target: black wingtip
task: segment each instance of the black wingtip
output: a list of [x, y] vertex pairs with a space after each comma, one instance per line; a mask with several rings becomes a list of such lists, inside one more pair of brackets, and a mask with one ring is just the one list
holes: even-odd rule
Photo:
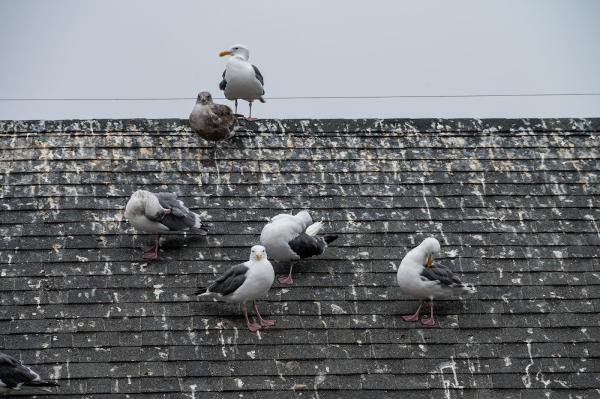
[[335, 241], [338, 237], [338, 235], [326, 235], [323, 237], [326, 243], [329, 244]]

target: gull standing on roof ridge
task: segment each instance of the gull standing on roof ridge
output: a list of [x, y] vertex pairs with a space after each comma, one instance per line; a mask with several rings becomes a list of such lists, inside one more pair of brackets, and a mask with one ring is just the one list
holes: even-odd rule
[[22, 386], [31, 387], [41, 387], [58, 386], [59, 384], [54, 381], [44, 380], [34, 371], [29, 367], [24, 365], [15, 358], [9, 355], [0, 352], [0, 392], [15, 391], [20, 390]]
[[148, 260], [154, 260], [158, 258], [160, 235], [167, 232], [193, 230], [203, 235], [207, 234], [207, 225], [202, 223], [199, 215], [189, 210], [181, 200], [177, 199], [177, 194], [165, 192], [155, 193], [145, 190], [137, 190], [130, 198], [126, 206], [124, 215], [128, 222], [132, 225], [139, 231], [156, 235], [154, 244], [144, 249], [143, 259]]
[[[274, 281], [274, 271], [272, 266], [267, 257], [267, 254], [264, 247], [260, 245], [256, 245], [251, 248], [251, 252], [249, 260], [244, 263], [235, 265], [211, 284], [206, 290], [201, 289], [193, 294], [203, 296], [215, 295], [217, 298], [229, 303], [239, 303], [243, 313], [249, 330], [254, 332], [264, 327], [272, 326], [276, 324], [276, 320], [267, 320], [263, 319], [258, 310], [256, 303], [256, 299], [266, 296]], [[249, 320], [246, 303], [252, 301], [258, 323], [251, 323]]]
[[430, 317], [422, 319], [421, 323], [426, 326], [431, 326], [435, 325], [433, 301], [435, 298], [444, 297], [457, 292], [465, 291], [473, 294], [476, 290], [472, 285], [461, 282], [452, 272], [447, 266], [439, 265], [433, 265], [433, 258], [440, 253], [440, 245], [438, 240], [432, 237], [428, 237], [418, 246], [408, 252], [402, 260], [397, 273], [397, 281], [402, 292], [421, 300], [416, 312], [411, 315], [401, 316], [406, 321], [418, 321], [420, 311], [424, 301], [429, 299], [430, 303]]
[[252, 115], [252, 101], [257, 100], [263, 103], [266, 102], [262, 96], [265, 94], [264, 87], [264, 79], [261, 73], [257, 67], [249, 62], [249, 49], [244, 45], [238, 44], [233, 46], [228, 50], [220, 51], [219, 56], [221, 57], [229, 55], [225, 70], [222, 75], [222, 80], [219, 85], [219, 89], [223, 90], [226, 98], [235, 102], [235, 113], [237, 114], [238, 99], [249, 101], [249, 115], [248, 120], [253, 120]]
[[312, 218], [307, 211], [301, 211], [295, 215], [287, 214], [280, 214], [275, 216], [266, 224], [261, 233], [260, 241], [266, 248], [272, 258], [280, 262], [285, 262], [290, 264], [289, 275], [279, 277], [278, 281], [283, 284], [292, 284], [293, 280], [292, 275], [293, 265], [295, 261], [323, 254], [327, 246], [339, 237], [336, 235], [326, 235], [321, 237], [317, 235], [323, 226], [323, 222], [313, 222]]
[[212, 99], [212, 95], [208, 91], [203, 91], [198, 94], [196, 103], [189, 117], [190, 126], [193, 131], [206, 140], [213, 141], [228, 139], [234, 135], [234, 129], [238, 122], [236, 117], [230, 107], [222, 104], [215, 104]]

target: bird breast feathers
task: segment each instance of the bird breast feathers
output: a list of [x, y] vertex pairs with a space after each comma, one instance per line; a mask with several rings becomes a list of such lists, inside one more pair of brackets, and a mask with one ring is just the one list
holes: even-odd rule
[[256, 79], [256, 75], [254, 69], [250, 63], [239, 60], [233, 60], [226, 65], [225, 75], [225, 79], [228, 84], [232, 82], [234, 83], [237, 81], [262, 87], [262, 84]]
[[235, 292], [234, 296], [246, 296], [250, 298], [256, 298], [265, 294], [270, 288], [274, 281], [274, 271], [270, 263], [266, 263], [262, 261], [254, 263], [250, 267], [250, 271], [246, 273], [246, 279], [240, 288]]

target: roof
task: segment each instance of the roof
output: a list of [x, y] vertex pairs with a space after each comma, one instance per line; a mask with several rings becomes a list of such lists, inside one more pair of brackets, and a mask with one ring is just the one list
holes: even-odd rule
[[[247, 125], [235, 138], [215, 146], [190, 133], [185, 120], [143, 120], [0, 121], [1, 161], [0, 348], [31, 365], [43, 376], [62, 379], [61, 387], [43, 395], [70, 398], [320, 398], [461, 398], [598, 397], [600, 343], [600, 209], [599, 119], [439, 120], [261, 120]], [[322, 256], [304, 261], [296, 269], [294, 286], [274, 285], [267, 299], [259, 303], [262, 314], [278, 320], [276, 327], [254, 335], [245, 329], [238, 307], [187, 297], [199, 286], [205, 286], [227, 267], [248, 257], [248, 248], [257, 242], [262, 227], [272, 215], [305, 209], [326, 222], [325, 231], [341, 236]], [[397, 290], [396, 270], [406, 251], [430, 234], [441, 240], [444, 262], [479, 290], [467, 300], [436, 301], [439, 326], [430, 329], [400, 320], [400, 315], [413, 312], [417, 303]], [[169, 236], [159, 262], [141, 263], [141, 246], [151, 238], [137, 234], [120, 220], [128, 196], [137, 188], [175, 191], [213, 226], [208, 236]]]

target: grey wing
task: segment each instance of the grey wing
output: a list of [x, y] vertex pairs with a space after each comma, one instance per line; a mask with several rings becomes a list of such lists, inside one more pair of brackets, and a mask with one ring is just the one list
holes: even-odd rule
[[13, 357], [5, 354], [0, 354], [0, 380], [9, 388], [15, 388], [20, 384], [24, 384], [30, 382], [39, 378], [39, 376], [23, 365]]
[[425, 267], [421, 273], [421, 277], [427, 280], [432, 281], [438, 281], [442, 285], [450, 287], [462, 285], [461, 281], [456, 277], [448, 267], [441, 265], [435, 265], [431, 267]]
[[171, 230], [181, 230], [193, 227], [196, 223], [196, 215], [187, 208], [183, 203], [183, 202], [177, 199], [177, 195], [173, 193], [162, 192], [155, 194], [159, 201], [160, 205], [164, 208], [171, 209], [171, 213], [165, 215], [160, 222]]
[[302, 233], [289, 242], [288, 243], [293, 252], [297, 254], [302, 259], [322, 254], [327, 246], [323, 238], [316, 236], [310, 236], [304, 233]]
[[225, 296], [233, 292], [239, 288], [244, 282], [246, 278], [245, 276], [249, 268], [243, 264], [238, 264], [233, 267], [220, 277], [207, 288], [209, 292], [217, 293], [223, 296]]
[[224, 71], [222, 75], [222, 80], [219, 84], [219, 89], [221, 90], [225, 90], [227, 83], [225, 79], [225, 77], [226, 71]]
[[254, 65], [252, 65], [252, 66], [254, 70], [256, 79], [260, 81], [261, 85], [265, 86], [264, 85], [264, 79], [261, 73], [258, 68]]

